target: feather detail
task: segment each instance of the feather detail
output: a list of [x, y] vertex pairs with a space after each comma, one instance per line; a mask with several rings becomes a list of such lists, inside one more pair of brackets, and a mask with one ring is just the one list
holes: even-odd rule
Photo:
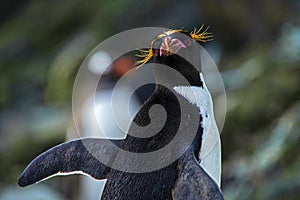
[[136, 69], [138, 69], [148, 62], [152, 57], [153, 55], [153, 51], [151, 47], [150, 49], [146, 50], [139, 49], [140, 54], [136, 54], [137, 58], [138, 57], [144, 58], [143, 59], [135, 62]]
[[190, 34], [190, 35], [194, 40], [203, 42], [207, 42], [213, 40], [213, 38], [211, 37], [213, 37], [212, 33], [207, 32], [209, 28], [209, 27], [208, 25], [204, 31], [203, 32], [204, 25], [202, 25], [199, 29], [195, 28], [194, 29]]

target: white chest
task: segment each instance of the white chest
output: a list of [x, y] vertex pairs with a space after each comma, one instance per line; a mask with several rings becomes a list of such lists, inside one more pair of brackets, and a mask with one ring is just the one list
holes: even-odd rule
[[221, 145], [219, 132], [217, 126], [214, 115], [213, 108], [213, 104], [211, 96], [209, 91], [205, 83], [202, 73], [200, 73], [200, 78], [203, 83], [203, 87], [189, 86], [175, 86], [173, 89], [179, 94], [186, 98], [190, 103], [195, 105], [199, 108], [202, 119], [201, 125], [203, 129], [202, 142], [201, 148], [199, 156], [200, 164], [205, 171], [214, 179], [216, 183], [220, 186], [221, 178]]

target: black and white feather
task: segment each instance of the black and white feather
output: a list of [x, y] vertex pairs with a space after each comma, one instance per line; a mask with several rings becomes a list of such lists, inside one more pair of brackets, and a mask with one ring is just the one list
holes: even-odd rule
[[[23, 187], [46, 179], [56, 175], [65, 175], [77, 173], [86, 174], [96, 179], [107, 179], [101, 200], [108, 200], [114, 199], [133, 200], [141, 199], [174, 200], [199, 199], [207, 200], [212, 199], [222, 200], [223, 196], [220, 189], [221, 175], [221, 146], [220, 137], [214, 116], [212, 99], [202, 74], [200, 68], [199, 50], [196, 45], [192, 45], [196, 42], [189, 36], [171, 32], [156, 39], [152, 47], [154, 62], [166, 65], [176, 70], [186, 78], [189, 84], [180, 84], [173, 78], [159, 70], [155, 72], [157, 82], [165, 82], [170, 88], [158, 84], [154, 92], [137, 113], [133, 120], [135, 125], [130, 127], [126, 138], [121, 140], [111, 140], [115, 144], [126, 151], [141, 153], [156, 151], [169, 143], [177, 133], [182, 117], [179, 101], [183, 103], [184, 108], [188, 110], [185, 118], [183, 131], [189, 132], [194, 125], [198, 128], [193, 142], [179, 158], [167, 166], [157, 170], [145, 173], [131, 173], [113, 169], [99, 161], [98, 156], [110, 163], [114, 163], [115, 159], [119, 155], [118, 148], [114, 148], [103, 139], [81, 139], [68, 142], [57, 146], [43, 153], [31, 162], [19, 178], [19, 185]], [[147, 137], [146, 132], [136, 129], [136, 125], [145, 126], [152, 122], [149, 116], [150, 107], [160, 104], [165, 110], [167, 118], [163, 127], [157, 134], [148, 133], [152, 136]], [[190, 58], [194, 63], [189, 62], [176, 54], [177, 52]], [[168, 159], [163, 157], [168, 155], [161, 155], [156, 159]], [[134, 137], [133, 135], [143, 135], [143, 138]], [[196, 121], [192, 116], [198, 116]], [[194, 68], [195, 63], [199, 69]], [[162, 49], [167, 47], [170, 49]]]

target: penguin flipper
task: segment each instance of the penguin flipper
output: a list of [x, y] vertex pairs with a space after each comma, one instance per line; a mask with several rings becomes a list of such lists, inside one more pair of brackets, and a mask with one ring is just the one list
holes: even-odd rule
[[88, 175], [96, 179], [103, 179], [107, 178], [110, 168], [101, 162], [101, 160], [107, 163], [112, 163], [114, 158], [118, 151], [118, 145], [120, 145], [123, 140], [111, 140], [91, 138], [84, 138], [71, 141], [58, 145], [52, 148], [41, 154], [37, 157], [28, 165], [19, 178], [18, 182], [19, 186], [24, 187], [44, 180], [58, 175], [83, 174]]
[[173, 200], [182, 200], [186, 199], [193, 200], [224, 200], [223, 194], [218, 186], [215, 182], [202, 168], [199, 164], [195, 157], [193, 153], [187, 155], [183, 155], [183, 158], [179, 160], [178, 167], [178, 177], [173, 188], [172, 193]]

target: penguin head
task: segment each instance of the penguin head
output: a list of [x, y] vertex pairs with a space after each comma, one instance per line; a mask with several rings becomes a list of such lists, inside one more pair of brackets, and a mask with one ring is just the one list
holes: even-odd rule
[[182, 75], [183, 75], [188, 82], [192, 85], [199, 85], [200, 82], [199, 77], [199, 72], [201, 68], [200, 50], [193, 39], [186, 34], [175, 32], [176, 33], [167, 34], [154, 40], [152, 49], [153, 53], [153, 59], [154, 63], [157, 63], [165, 65], [174, 69]]
[[[175, 70], [181, 74], [188, 81], [190, 85], [197, 86], [203, 86], [199, 77], [199, 72], [201, 72], [201, 61], [200, 54], [201, 50], [197, 43], [200, 41], [205, 42], [211, 40], [212, 35], [205, 30], [201, 34], [200, 31], [202, 30], [203, 26], [198, 30], [194, 29], [196, 30], [190, 33], [186, 30], [178, 29], [169, 30], [157, 35], [151, 43], [149, 50], [142, 50], [142, 54], [145, 58], [137, 63], [141, 66], [147, 62], [153, 57], [153, 62], [156, 63], [165, 65]], [[164, 69], [160, 72], [156, 72], [156, 78], [159, 79], [168, 80], [168, 74], [164, 74]], [[177, 85], [176, 84], [176, 80], [172, 80], [173, 84]]]

